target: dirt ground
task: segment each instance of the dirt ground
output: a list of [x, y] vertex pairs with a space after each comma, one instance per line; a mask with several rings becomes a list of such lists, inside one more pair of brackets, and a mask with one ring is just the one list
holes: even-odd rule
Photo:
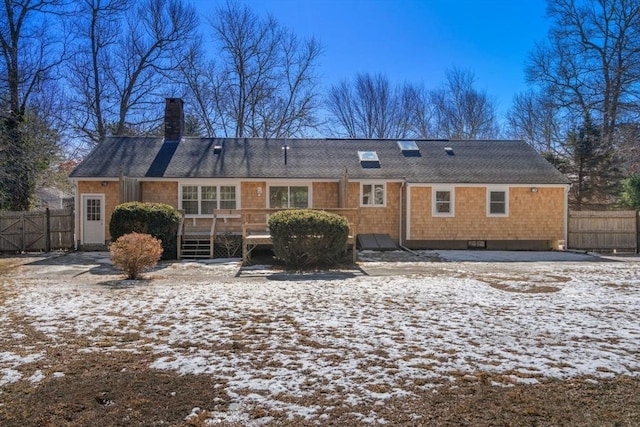
[[[40, 328], [35, 328], [29, 318], [13, 312], [7, 304], [18, 296], [30, 297], [27, 284], [43, 274], [50, 280], [67, 280], [79, 283], [120, 283], [119, 275], [98, 255], [82, 264], [82, 259], [72, 257], [47, 260], [39, 270], [38, 259], [0, 257], [0, 305], [2, 312], [0, 362], [3, 354], [43, 354], [40, 358], [22, 363], [18, 370], [25, 374], [19, 380], [0, 385], [0, 426], [238, 426], [251, 425], [284, 426], [328, 425], [341, 426], [380, 424], [406, 426], [640, 426], [640, 377], [617, 375], [608, 378], [576, 377], [569, 379], [542, 379], [536, 384], [511, 383], [504, 386], [506, 375], [483, 372], [462, 372], [437, 380], [437, 386], [427, 388], [419, 379], [405, 386], [403, 395], [393, 395], [383, 401], [346, 403], [342, 394], [318, 389], [304, 396], [282, 396], [288, 403], [317, 408], [324, 416], [308, 419], [275, 408], [259, 405], [243, 408], [225, 392], [226, 378], [210, 374], [187, 374], [149, 368], [157, 356], [144, 338], [135, 332], [123, 332], [106, 343], [103, 337], [96, 345], [91, 336], [71, 332], [58, 333], [54, 341]], [[149, 273], [149, 282], [156, 280], [201, 281], [209, 276], [227, 282], [252, 280], [260, 285], [265, 270], [205, 270], [175, 268], [172, 276], [165, 269]], [[403, 273], [401, 267], [386, 271], [384, 261], [369, 264], [368, 274], [414, 274], [420, 269], [412, 264]], [[219, 419], [215, 413], [248, 413], [248, 417]], [[374, 393], [388, 392], [384, 385], [375, 385]], [[26, 373], [40, 372], [43, 379], [35, 380]], [[480, 271], [493, 271], [488, 265], [477, 265]], [[364, 267], [352, 274], [367, 274]], [[132, 351], [131, 342], [140, 343]], [[541, 287], [539, 292], [552, 292]], [[375, 417], [365, 416], [375, 412]]]

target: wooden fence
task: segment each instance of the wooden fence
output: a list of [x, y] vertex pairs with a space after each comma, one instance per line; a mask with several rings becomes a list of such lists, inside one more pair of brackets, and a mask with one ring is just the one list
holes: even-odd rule
[[32, 252], [74, 248], [74, 221], [73, 208], [55, 210], [12, 212], [0, 211], [0, 252]]
[[600, 251], [638, 252], [640, 235], [639, 212], [635, 211], [569, 211], [568, 240], [567, 245], [569, 249]]

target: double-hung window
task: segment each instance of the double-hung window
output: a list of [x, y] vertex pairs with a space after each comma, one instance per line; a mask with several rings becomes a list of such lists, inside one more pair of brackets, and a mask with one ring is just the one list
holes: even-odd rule
[[269, 186], [269, 207], [275, 209], [285, 209], [289, 208], [304, 209], [309, 207], [309, 186]]
[[432, 194], [432, 198], [433, 202], [432, 207], [432, 216], [442, 216], [446, 217], [450, 216], [454, 216], [454, 193], [453, 189], [449, 188], [434, 188]]
[[219, 209], [237, 209], [237, 191], [236, 186], [188, 185], [181, 185], [181, 207], [186, 215], [212, 215], [214, 210]]
[[509, 196], [508, 189], [497, 189], [487, 188], [487, 216], [508, 216], [508, 200]]
[[365, 183], [361, 183], [361, 206], [385, 206], [385, 184]]

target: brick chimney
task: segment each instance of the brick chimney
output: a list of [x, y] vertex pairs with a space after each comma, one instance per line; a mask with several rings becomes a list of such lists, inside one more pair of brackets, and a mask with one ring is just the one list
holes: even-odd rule
[[165, 141], [179, 141], [183, 135], [184, 127], [184, 121], [183, 100], [179, 98], [165, 98], [165, 105], [164, 132]]

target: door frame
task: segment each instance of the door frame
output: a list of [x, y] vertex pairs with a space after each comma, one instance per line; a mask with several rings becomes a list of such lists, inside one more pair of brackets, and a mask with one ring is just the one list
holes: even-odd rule
[[[86, 193], [81, 195], [81, 217], [80, 219], [82, 231], [82, 240], [81, 238], [82, 245], [104, 245], [106, 237], [105, 226], [105, 215], [106, 211], [105, 206], [105, 193]], [[101, 229], [101, 238], [100, 243], [87, 243], [86, 240], [85, 224], [86, 214], [86, 200], [87, 198], [98, 199], [102, 200], [100, 206], [101, 208], [100, 215], [103, 225]]]

